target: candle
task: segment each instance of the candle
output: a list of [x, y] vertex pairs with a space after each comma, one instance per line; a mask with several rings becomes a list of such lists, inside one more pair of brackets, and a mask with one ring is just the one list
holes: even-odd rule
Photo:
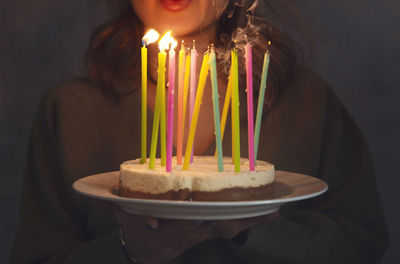
[[[235, 137], [234, 136], [234, 121], [233, 114], [234, 110], [232, 100], [232, 92], [231, 94], [231, 134], [232, 158], [232, 164], [235, 164], [235, 154], [234, 149], [235, 144], [234, 141]], [[232, 81], [231, 80], [232, 91], [233, 89], [233, 74], [232, 61], [231, 64], [231, 70], [230, 74]], [[231, 61], [232, 59], [232, 54], [231, 56]]]
[[191, 154], [191, 150], [193, 146], [195, 133], [197, 125], [198, 118], [204, 90], [209, 68], [208, 65], [208, 61], [209, 55], [207, 50], [203, 56], [203, 60], [200, 72], [199, 80], [193, 112], [192, 121], [190, 127], [188, 139], [186, 147], [184, 162], [183, 167], [184, 170], [188, 170], [190, 159]]
[[253, 172], [255, 168], [254, 153], [254, 124], [253, 101], [253, 88], [252, 65], [252, 49], [250, 44], [247, 44], [245, 47], [246, 70], [247, 95], [247, 108], [248, 130], [248, 143], [249, 165], [249, 170]]
[[[193, 40], [193, 47], [191, 51], [191, 57], [190, 86], [190, 102], [189, 121], [190, 125], [192, 121], [192, 119], [193, 112], [195, 101], [196, 90], [197, 74], [197, 58], [198, 54], [195, 47], [195, 40]], [[194, 162], [193, 161], [193, 147], [191, 150], [191, 156], [190, 163]]]
[[232, 67], [232, 78], [233, 76], [232, 85], [232, 114], [233, 124], [232, 128], [233, 144], [233, 156], [235, 172], [240, 172], [240, 133], [239, 102], [239, 98], [238, 75], [238, 61], [237, 50], [236, 48], [231, 51]]
[[[158, 137], [158, 133], [160, 120], [160, 116], [162, 109], [163, 104], [165, 108], [165, 106], [162, 102], [162, 90], [165, 90], [165, 64], [166, 58], [165, 47], [164, 43], [166, 38], [168, 37], [168, 32], [160, 41], [159, 45], [160, 51], [158, 54], [158, 74], [157, 85], [155, 105], [153, 121], [153, 125], [151, 142], [150, 153], [150, 157], [149, 168], [154, 170], [156, 152]], [[170, 36], [170, 31], [169, 34]]]
[[158, 32], [152, 29], [148, 31], [142, 39], [141, 58], [141, 86], [142, 90], [141, 103], [141, 158], [140, 163], [146, 163], [147, 155], [146, 151], [147, 149], [147, 45], [148, 45], [156, 41], [159, 37]]
[[171, 46], [169, 53], [169, 77], [168, 82], [169, 80], [168, 97], [168, 111], [167, 130], [168, 128], [167, 137], [167, 154], [166, 171], [171, 173], [172, 165], [172, 159], [173, 143], [174, 109], [174, 104], [175, 82], [175, 50], [174, 50], [177, 45], [176, 41], [172, 39]]
[[184, 84], [184, 79], [185, 57], [185, 52], [183, 42], [182, 40], [181, 48], [179, 52], [179, 63], [178, 84], [178, 105], [177, 126], [177, 164], [181, 166], [182, 164], [182, 156], [183, 134], [183, 106]]
[[211, 80], [212, 88], [212, 94], [213, 106], [214, 120], [216, 139], [217, 154], [218, 162], [218, 171], [222, 172], [223, 170], [224, 172], [223, 162], [222, 143], [221, 134], [220, 119], [219, 106], [218, 83], [217, 73], [216, 66], [216, 60], [214, 48], [212, 45], [211, 52], [209, 58], [209, 63]]
[[160, 95], [161, 93], [160, 100], [160, 139], [161, 149], [160, 147], [161, 155], [161, 166], [165, 166], [166, 164], [166, 116], [165, 95], [165, 69], [166, 53], [161, 54], [163, 55], [164, 67], [162, 70], [164, 72], [161, 77], [160, 84]]
[[184, 88], [183, 108], [183, 123], [182, 128], [183, 126], [183, 131], [185, 131], [185, 121], [186, 117], [187, 101], [189, 87], [190, 75], [191, 58], [191, 54], [190, 53], [186, 56], [185, 67]]
[[162, 86], [163, 75], [165, 75], [165, 67], [166, 53], [161, 51], [158, 55], [158, 75], [156, 95], [154, 114], [153, 121], [153, 126], [151, 143], [149, 168], [154, 170], [156, 152], [158, 137], [158, 132], [160, 120], [160, 115], [162, 104], [161, 99], [162, 101], [162, 89], [166, 89]]
[[147, 143], [147, 109], [147, 49], [145, 45], [143, 45], [141, 49], [141, 54], [142, 76], [141, 81], [142, 81], [141, 114], [141, 158], [140, 163], [146, 163], [147, 155], [146, 153]]
[[[257, 159], [259, 141], [261, 125], [263, 110], [265, 93], [268, 74], [269, 68], [270, 58], [270, 54], [269, 50], [266, 51], [264, 55], [264, 59], [262, 72], [262, 76], [260, 85], [260, 89], [258, 101], [256, 120], [255, 131], [255, 162]], [[267, 44], [270, 45], [270, 42]]]
[[[224, 138], [224, 134], [226, 123], [228, 113], [231, 99], [232, 89], [232, 73], [231, 75], [232, 70], [230, 68], [230, 72], [229, 74], [227, 87], [223, 109], [221, 120], [221, 140], [222, 142]], [[215, 157], [217, 157], [217, 148], [215, 151]]]

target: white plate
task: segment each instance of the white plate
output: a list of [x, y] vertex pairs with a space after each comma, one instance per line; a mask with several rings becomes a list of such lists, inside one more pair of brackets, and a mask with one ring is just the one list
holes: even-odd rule
[[316, 178], [301, 174], [282, 171], [275, 171], [275, 182], [267, 192], [265, 198], [261, 200], [219, 202], [209, 201], [205, 202], [201, 201], [177, 201], [163, 200], [141, 199], [126, 198], [113, 194], [112, 190], [114, 186], [118, 185], [119, 175], [119, 171], [105, 173], [89, 176], [77, 180], [73, 185], [74, 190], [83, 195], [91, 198], [114, 202], [123, 210], [132, 214], [145, 215], [162, 218], [196, 220], [212, 220], [235, 219], [259, 216], [271, 213], [276, 211], [285, 203], [308, 199], [320, 195], [325, 192], [328, 188], [327, 184], [321, 180]]

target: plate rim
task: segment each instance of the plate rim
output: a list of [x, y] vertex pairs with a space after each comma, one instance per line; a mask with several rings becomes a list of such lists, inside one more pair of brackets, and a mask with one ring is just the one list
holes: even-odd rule
[[[75, 180], [72, 186], [74, 190], [81, 195], [92, 198], [97, 199], [105, 200], [113, 202], [134, 203], [139, 204], [158, 205], [190, 207], [194, 206], [199, 207], [209, 207], [232, 206], [236, 207], [253, 205], [252, 206], [272, 204], [280, 204], [298, 201], [312, 198], [320, 195], [326, 192], [329, 187], [327, 183], [321, 179], [304, 174], [280, 170], [275, 170], [276, 174], [284, 173], [289, 174], [294, 174], [304, 178], [311, 178], [324, 185], [324, 188], [318, 191], [308, 194], [285, 198], [280, 198], [263, 200], [243, 201], [192, 201], [170, 200], [145, 199], [122, 197], [105, 190], [108, 195], [98, 195], [80, 190], [79, 186], [83, 181], [87, 181], [89, 178], [115, 174], [116, 175], [111, 177], [118, 177], [120, 171], [114, 171], [96, 174], [83, 177]], [[291, 187], [295, 186], [289, 184]]]

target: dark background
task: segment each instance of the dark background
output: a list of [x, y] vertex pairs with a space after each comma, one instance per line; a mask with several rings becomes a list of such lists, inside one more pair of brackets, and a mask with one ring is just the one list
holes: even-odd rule
[[[363, 0], [343, 1], [321, 0], [295, 1], [313, 27], [314, 33], [318, 40], [316, 53], [309, 65], [315, 69], [328, 81], [345, 104], [362, 130], [371, 150], [377, 172], [377, 181], [381, 194], [391, 236], [391, 246], [382, 263], [397, 263], [399, 258], [400, 232], [399, 194], [400, 186], [399, 173], [394, 169], [399, 157], [400, 116], [398, 79], [400, 74], [400, 36], [399, 32], [400, 20], [400, 2], [395, 0]], [[94, 28], [111, 15], [105, 0], [71, 0], [67, 1], [47, 0], [0, 0], [0, 200], [0, 263], [7, 263], [17, 222], [21, 178], [30, 126], [40, 99], [49, 88], [73, 76], [79, 76], [83, 71], [83, 55], [88, 43], [89, 37]]]

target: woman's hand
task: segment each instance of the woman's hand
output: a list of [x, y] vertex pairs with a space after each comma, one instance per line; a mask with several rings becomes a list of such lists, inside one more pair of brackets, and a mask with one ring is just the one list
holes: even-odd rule
[[179, 220], [160, 219], [144, 216], [140, 216], [127, 213], [121, 210], [113, 204], [107, 202], [99, 203], [97, 200], [96, 205], [112, 210], [119, 223], [129, 250], [137, 259], [145, 263], [160, 263], [174, 258], [179, 256], [187, 249], [205, 240], [220, 237], [230, 239], [234, 238], [241, 232], [249, 228], [258, 223], [275, 220], [279, 215], [278, 211], [271, 214], [257, 217], [231, 220], [209, 221], [201, 221]]
[[196, 221], [180, 220], [158, 219], [149, 217], [132, 215], [118, 210], [115, 214], [119, 222], [129, 249], [138, 259], [146, 263], [159, 263], [179, 256], [187, 249], [205, 240], [220, 237], [231, 239], [238, 235], [240, 232], [245, 230], [258, 223], [270, 221], [278, 217], [278, 212], [271, 214], [257, 217], [241, 219], [216, 221], [212, 222], [208, 221]]
[[207, 239], [215, 238], [214, 226], [216, 222], [194, 221], [180, 220], [158, 219], [148, 217], [129, 214], [122, 211], [115, 211], [115, 215], [119, 223], [129, 250], [137, 259], [145, 263], [160, 263], [177, 257], [182, 254], [185, 250]]

